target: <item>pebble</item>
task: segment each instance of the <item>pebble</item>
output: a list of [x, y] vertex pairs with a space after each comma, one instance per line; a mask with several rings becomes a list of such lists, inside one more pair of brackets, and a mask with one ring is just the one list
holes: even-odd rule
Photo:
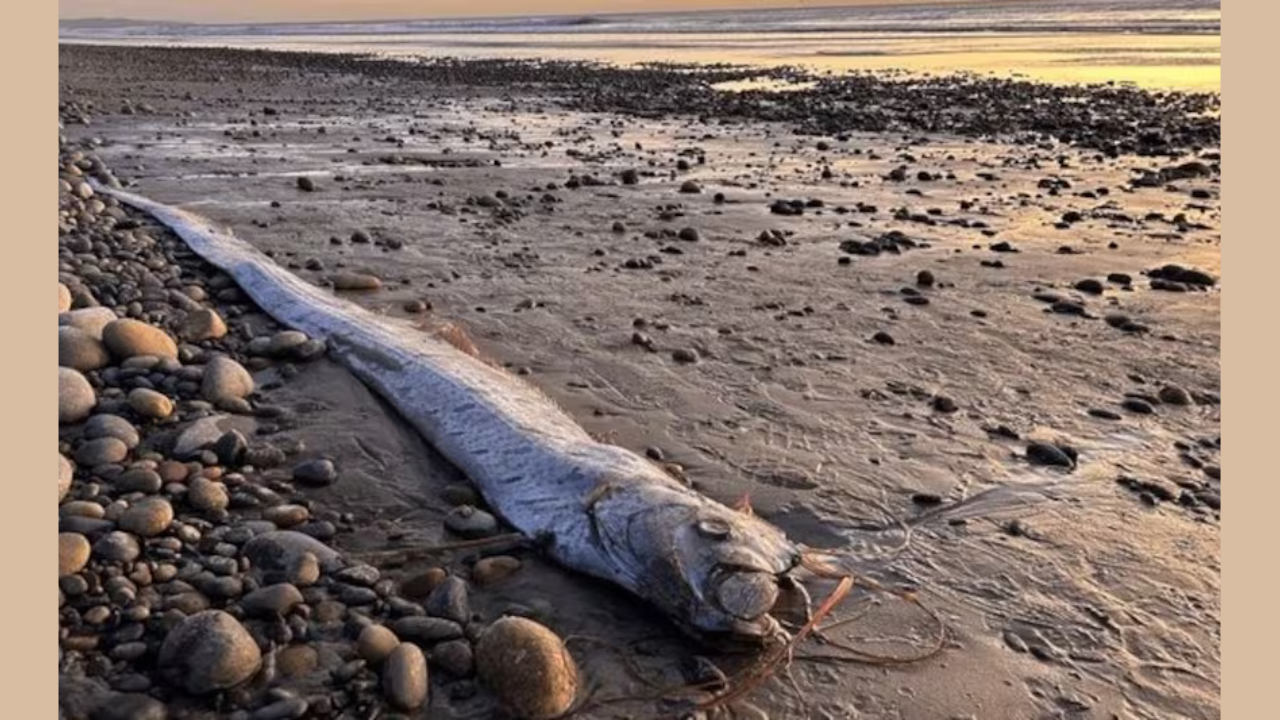
[[527, 618], [505, 617], [496, 621], [481, 634], [475, 649], [475, 666], [480, 679], [491, 688], [503, 706], [516, 717], [532, 720], [548, 720], [564, 714], [572, 705], [577, 696], [579, 679], [576, 665], [560, 638], [547, 628]]
[[432, 592], [424, 603], [424, 608], [429, 615], [450, 620], [464, 626], [470, 619], [470, 610], [467, 585], [462, 579], [456, 576], [448, 576]]
[[1026, 455], [1029, 462], [1036, 465], [1064, 467], [1073, 467], [1076, 462], [1062, 449], [1055, 445], [1039, 442], [1032, 442], [1027, 446]]
[[401, 642], [393, 631], [382, 625], [376, 623], [365, 626], [358, 636], [356, 650], [360, 657], [372, 665], [380, 665]]
[[82, 330], [98, 341], [102, 340], [105, 327], [119, 318], [113, 310], [103, 307], [91, 307], [73, 310], [59, 315], [59, 326], [72, 327]]
[[93, 556], [101, 561], [115, 563], [129, 563], [138, 558], [141, 553], [141, 548], [136, 538], [127, 532], [113, 531], [104, 535], [93, 544], [92, 551]]
[[74, 458], [78, 465], [89, 467], [122, 462], [128, 455], [129, 449], [122, 440], [112, 437], [104, 437], [87, 441], [76, 450]]
[[310, 706], [306, 699], [295, 697], [286, 697], [258, 708], [249, 716], [249, 720], [294, 720], [304, 717], [308, 712]]
[[310, 512], [306, 507], [295, 504], [285, 504], [269, 508], [263, 512], [263, 519], [270, 521], [281, 529], [293, 528], [306, 522], [310, 519]]
[[59, 367], [59, 424], [68, 424], [77, 423], [87, 418], [98, 401], [92, 386], [82, 373], [76, 370], [64, 367]]
[[126, 318], [112, 321], [103, 328], [103, 342], [113, 356], [123, 359], [139, 356], [151, 356], [178, 359], [178, 349], [176, 343], [164, 331], [140, 321]]
[[182, 323], [179, 334], [185, 341], [195, 343], [223, 338], [227, 333], [227, 327], [224, 321], [216, 311], [206, 308], [188, 314]]
[[462, 625], [444, 618], [420, 616], [410, 616], [395, 620], [391, 626], [396, 636], [406, 641], [426, 645], [461, 638], [464, 634]]
[[206, 364], [201, 383], [201, 393], [204, 399], [216, 405], [232, 400], [247, 398], [254, 390], [254, 381], [251, 375], [240, 363], [226, 356], [219, 356]]
[[63, 455], [59, 452], [58, 488], [59, 496], [59, 504], [65, 499], [72, 487], [74, 472], [74, 467], [70, 461]]
[[230, 502], [230, 497], [224, 483], [201, 477], [189, 482], [186, 496], [187, 502], [197, 510], [208, 513], [215, 513], [226, 509]]
[[64, 284], [60, 282], [58, 284], [58, 301], [59, 313], [65, 312], [71, 309], [72, 297], [69, 288]]
[[241, 623], [228, 613], [218, 610], [206, 610], [187, 617], [169, 632], [160, 650], [158, 665], [171, 681], [181, 686], [189, 693], [200, 695], [232, 688], [250, 679], [262, 666], [262, 657], [258, 645]]
[[1179, 386], [1166, 385], [1158, 392], [1158, 397], [1161, 402], [1172, 405], [1181, 406], [1187, 406], [1195, 404], [1189, 392]]
[[288, 583], [279, 583], [260, 588], [249, 593], [241, 599], [241, 606], [248, 615], [264, 617], [284, 616], [303, 603], [304, 599], [301, 592], [295, 585]]
[[1125, 409], [1136, 414], [1154, 414], [1154, 408], [1151, 404], [1143, 400], [1136, 398], [1127, 398], [1122, 401], [1121, 406]]
[[117, 415], [106, 413], [93, 415], [83, 426], [83, 436], [87, 439], [94, 439], [106, 437], [113, 437], [120, 440], [131, 450], [137, 447], [140, 442], [140, 436], [136, 428], [126, 419]]
[[406, 597], [413, 599], [424, 599], [447, 577], [447, 573], [444, 569], [436, 567], [404, 580], [400, 586], [400, 592]]
[[58, 329], [59, 366], [71, 368], [83, 372], [100, 369], [106, 366], [110, 361], [110, 356], [104, 344], [84, 330], [69, 326], [63, 326]]
[[87, 564], [91, 554], [91, 547], [87, 538], [83, 534], [64, 532], [59, 534], [58, 538], [59, 578], [80, 572]]
[[257, 535], [246, 543], [243, 548], [244, 556], [250, 561], [251, 571], [259, 582], [269, 583], [286, 582], [301, 586], [313, 584], [321, 570], [334, 571], [339, 558], [338, 553], [314, 538], [298, 532], [289, 530], [276, 530]]
[[690, 364], [697, 363], [699, 359], [697, 351], [691, 348], [680, 348], [673, 351], [672, 358], [675, 362], [683, 364]]
[[168, 720], [169, 714], [166, 705], [160, 701], [140, 692], [130, 692], [110, 695], [94, 709], [88, 720]]
[[369, 291], [381, 289], [383, 282], [375, 276], [367, 274], [348, 272], [343, 272], [332, 275], [331, 280], [335, 289], [341, 291]]
[[327, 459], [317, 459], [301, 463], [293, 468], [292, 475], [294, 480], [305, 485], [320, 487], [331, 485], [337, 478], [337, 472], [334, 463]]
[[174, 512], [170, 502], [162, 498], [148, 498], [135, 503], [122, 514], [117, 523], [121, 529], [144, 538], [154, 537], [164, 532], [174, 520]]
[[935, 276], [930, 270], [922, 270], [917, 273], [917, 285], [924, 287], [932, 287], [935, 283]]
[[453, 508], [447, 515], [444, 522], [448, 530], [464, 538], [470, 539], [487, 537], [496, 534], [499, 529], [498, 521], [493, 515], [469, 505], [464, 505]]
[[1104, 293], [1104, 287], [1101, 281], [1091, 278], [1086, 278], [1075, 283], [1074, 288], [1079, 291], [1090, 294], [1098, 295]]
[[478, 560], [473, 567], [471, 576], [474, 583], [481, 586], [488, 585], [505, 579], [520, 569], [521, 561], [515, 557], [499, 555]]
[[403, 711], [411, 711], [423, 706], [427, 700], [428, 686], [428, 673], [426, 660], [421, 650], [411, 643], [401, 643], [394, 648], [386, 659], [382, 672], [384, 692], [390, 704]]
[[452, 640], [437, 645], [431, 652], [431, 660], [438, 667], [454, 677], [464, 678], [470, 676], [474, 669], [474, 655], [470, 644], [464, 640]]
[[155, 420], [167, 418], [171, 415], [174, 409], [174, 405], [171, 399], [162, 393], [146, 388], [135, 388], [129, 392], [127, 399], [130, 408], [141, 417]]
[[296, 185], [299, 190], [307, 192], [311, 192], [315, 191], [316, 187], [313, 179], [306, 176], [299, 176], [296, 181]]

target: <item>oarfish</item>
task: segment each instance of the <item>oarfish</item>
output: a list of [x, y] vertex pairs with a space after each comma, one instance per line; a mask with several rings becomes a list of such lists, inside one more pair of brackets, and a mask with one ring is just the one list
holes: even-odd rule
[[438, 338], [414, 330], [406, 323], [370, 312], [296, 276], [247, 243], [192, 213], [97, 183], [98, 190], [150, 215], [177, 234], [194, 252], [232, 277], [257, 306], [284, 325], [325, 341], [331, 355], [384, 398], [446, 458], [467, 474], [490, 507], [508, 524], [540, 545], [557, 564], [614, 584], [649, 602], [693, 635], [765, 640], [777, 636], [781, 627], [769, 613], [802, 558], [802, 550], [778, 528], [755, 515], [722, 505], [680, 482], [650, 460], [624, 448], [599, 442], [534, 386]]

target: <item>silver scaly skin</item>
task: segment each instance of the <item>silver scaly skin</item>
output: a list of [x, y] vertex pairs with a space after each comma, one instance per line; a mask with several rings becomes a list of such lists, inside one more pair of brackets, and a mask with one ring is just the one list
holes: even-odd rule
[[770, 614], [785, 576], [799, 564], [801, 552], [778, 528], [752, 515], [726, 507], [681, 484], [650, 461], [626, 449], [596, 441], [549, 398], [529, 384], [462, 351], [447, 342], [349, 303], [287, 271], [256, 249], [194, 214], [96, 183], [94, 189], [146, 213], [175, 232], [196, 253], [231, 276], [248, 296], [280, 323], [326, 342], [331, 355], [392, 404], [438, 451], [468, 475], [493, 510], [522, 534], [540, 541], [550, 557], [562, 566], [615, 584], [648, 601], [693, 635], [769, 641], [781, 632]]

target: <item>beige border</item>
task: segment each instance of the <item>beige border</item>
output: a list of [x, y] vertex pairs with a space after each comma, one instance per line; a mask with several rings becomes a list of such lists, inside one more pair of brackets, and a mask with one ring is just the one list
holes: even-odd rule
[[[0, 283], [0, 297], [7, 350], [3, 353], [4, 411], [0, 437], [4, 438], [6, 512], [0, 527], [0, 545], [7, 576], [4, 610], [8, 628], [6, 643], [13, 651], [2, 662], [5, 693], [3, 717], [56, 718], [56, 590], [54, 562], [53, 458], [49, 447], [58, 422], [52, 399], [56, 392], [53, 291], [56, 257], [54, 209], [57, 203], [53, 167], [56, 139], [57, 93], [56, 2], [13, 4], [4, 10], [6, 38], [0, 53], [5, 81], [5, 112], [1, 113], [6, 163], [0, 175], [0, 194], [5, 206], [3, 279]], [[34, 550], [42, 543], [46, 551]]]

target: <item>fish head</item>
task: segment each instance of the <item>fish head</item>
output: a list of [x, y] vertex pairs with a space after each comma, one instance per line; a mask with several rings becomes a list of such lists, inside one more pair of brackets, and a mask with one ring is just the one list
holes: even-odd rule
[[777, 634], [778, 624], [769, 613], [779, 601], [782, 579], [800, 563], [801, 550], [776, 527], [752, 515], [709, 502], [697, 508], [676, 525], [673, 536], [675, 568], [690, 597], [684, 621], [700, 634], [732, 637], [736, 640], [768, 640]]

